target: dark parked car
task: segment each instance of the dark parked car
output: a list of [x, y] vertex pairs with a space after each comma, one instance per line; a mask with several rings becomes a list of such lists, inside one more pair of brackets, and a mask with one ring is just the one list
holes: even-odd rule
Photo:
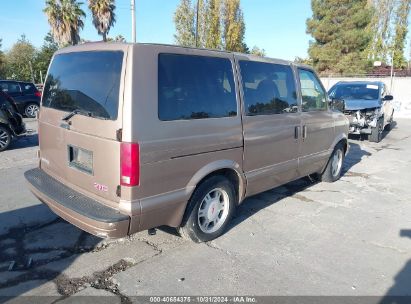
[[11, 96], [15, 101], [17, 106], [18, 112], [23, 115], [30, 118], [34, 118], [39, 109], [41, 94], [34, 84], [29, 82], [25, 82], [8, 80], [0, 80], [0, 89], [4, 92]]
[[392, 102], [393, 96], [388, 94], [386, 85], [382, 82], [355, 81], [357, 82], [339, 82], [332, 87], [329, 91], [329, 96], [333, 102], [334, 106], [345, 113], [350, 122], [350, 134], [363, 134], [368, 135], [371, 142], [379, 142], [382, 138], [382, 133], [384, 129], [389, 130], [393, 120], [394, 110]]
[[22, 116], [17, 112], [17, 107], [15, 101], [9, 96], [5, 92], [0, 91], [0, 152], [6, 150], [9, 146], [12, 140], [22, 135], [26, 132], [25, 125], [23, 122]]

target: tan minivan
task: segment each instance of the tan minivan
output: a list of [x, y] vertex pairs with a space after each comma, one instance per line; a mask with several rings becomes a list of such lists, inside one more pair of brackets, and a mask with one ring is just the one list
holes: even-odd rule
[[33, 193], [61, 217], [82, 229], [97, 236], [116, 238], [164, 225], [178, 227], [182, 235], [198, 242], [212, 240], [223, 233], [236, 208], [245, 198], [310, 174], [317, 174], [321, 180], [331, 182], [339, 179], [347, 147], [348, 121], [343, 114], [329, 109], [326, 92], [318, 78], [311, 68], [285, 61], [225, 52], [153, 44], [90, 43], [60, 50], [54, 56], [47, 75], [39, 118], [39, 167], [24, 173]]

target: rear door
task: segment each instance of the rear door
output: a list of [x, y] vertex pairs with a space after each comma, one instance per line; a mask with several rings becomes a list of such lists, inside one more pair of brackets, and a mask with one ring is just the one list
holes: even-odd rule
[[[116, 205], [119, 199], [116, 194], [120, 179], [120, 143], [117, 139], [117, 135], [121, 132], [122, 122], [123, 86], [127, 54], [127, 45], [95, 45], [91, 48], [86, 46], [70, 48], [55, 55], [50, 66], [44, 89], [39, 120], [39, 136], [41, 159], [41, 168], [59, 180], [80, 192], [104, 201], [109, 205]], [[68, 118], [72, 111], [80, 111]]]
[[18, 110], [22, 113], [24, 109], [24, 104], [22, 98], [22, 94], [20, 86], [17, 82], [13, 81], [5, 81], [0, 83], [0, 85], [1, 89], [14, 99], [18, 107]]
[[299, 159], [298, 176], [305, 176], [319, 171], [326, 163], [331, 152], [330, 149], [334, 140], [334, 114], [328, 107], [328, 103], [327, 94], [320, 80], [312, 70], [308, 69], [298, 68], [297, 72], [301, 90], [302, 106], [302, 140], [300, 149], [301, 151]]
[[285, 62], [262, 62], [243, 59], [239, 58], [239, 63], [242, 85], [244, 108], [243, 112], [244, 146], [244, 169], [247, 179], [247, 196], [272, 188], [277, 185], [285, 183], [295, 178], [298, 164], [300, 127], [300, 115], [297, 102], [297, 93], [294, 74], [291, 65]]

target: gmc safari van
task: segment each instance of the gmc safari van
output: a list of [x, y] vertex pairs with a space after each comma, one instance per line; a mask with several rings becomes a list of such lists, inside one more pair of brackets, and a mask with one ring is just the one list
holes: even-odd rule
[[348, 121], [343, 114], [329, 109], [327, 93], [312, 68], [285, 61], [257, 57], [249, 55], [163, 45], [144, 44], [90, 43], [60, 50], [54, 56], [47, 75], [39, 116], [39, 167], [26, 172], [25, 176], [35, 196], [61, 217], [82, 229], [100, 237], [120, 238], [140, 231], [166, 225], [179, 228], [182, 235], [198, 242], [212, 240], [224, 232], [236, 207], [248, 197], [307, 175], [317, 174], [322, 181], [331, 182], [339, 179], [347, 147]]

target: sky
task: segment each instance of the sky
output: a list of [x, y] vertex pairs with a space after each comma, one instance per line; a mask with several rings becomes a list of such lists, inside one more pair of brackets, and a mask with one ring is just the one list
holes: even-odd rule
[[[246, 35], [245, 40], [250, 49], [254, 46], [265, 49], [267, 56], [289, 60], [293, 60], [297, 57], [307, 58], [307, 50], [311, 37], [306, 34], [306, 21], [311, 15], [310, 0], [241, 0], [246, 26]], [[0, 0], [1, 13], [0, 18], [0, 36], [3, 40], [2, 51], [10, 48], [22, 34], [37, 47], [42, 45], [44, 37], [50, 29], [43, 11], [45, 0]], [[180, 0], [136, 0], [136, 32], [138, 42], [146, 42], [172, 44], [174, 40], [175, 27], [173, 21], [173, 15]], [[131, 39], [131, 25], [130, 0], [116, 0], [117, 10], [116, 8], [117, 21], [108, 36], [113, 37], [120, 34], [130, 41]], [[87, 15], [84, 28], [79, 35], [86, 40], [101, 40], [92, 24], [90, 13], [87, 7], [83, 4], [83, 9]], [[408, 58], [409, 51], [407, 48], [406, 53]], [[79, 2], [88, 2], [83, 0]]]
[[[310, 38], [305, 32], [305, 20], [311, 16], [310, 0], [290, 0], [286, 1], [272, 0], [241, 0], [246, 26], [246, 42], [250, 49], [255, 45], [266, 50], [267, 56], [277, 58], [293, 60], [296, 56], [303, 57], [307, 56], [308, 43]], [[3, 40], [2, 51], [10, 48], [22, 34], [37, 47], [42, 45], [44, 37], [50, 29], [43, 11], [45, 0], [0, 0], [1, 7], [0, 22], [0, 36]], [[173, 21], [173, 15], [180, 0], [136, 0], [136, 33], [138, 42], [147, 42], [173, 44], [174, 40], [175, 27]], [[131, 39], [131, 25], [130, 0], [116, 0], [116, 8], [117, 21], [108, 36], [113, 37], [121, 33], [129, 42]], [[101, 40], [92, 24], [90, 13], [87, 7], [83, 4], [83, 9], [87, 15], [84, 28], [79, 35], [86, 40]]]

